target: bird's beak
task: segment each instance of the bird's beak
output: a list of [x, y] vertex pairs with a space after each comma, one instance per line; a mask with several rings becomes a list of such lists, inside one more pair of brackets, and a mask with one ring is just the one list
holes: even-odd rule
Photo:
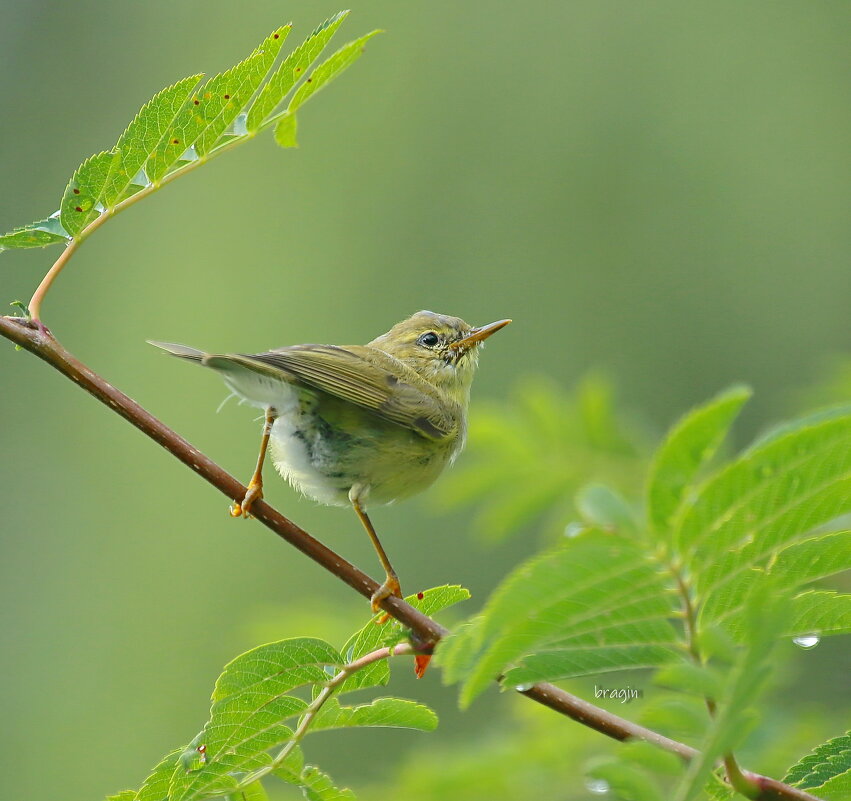
[[450, 348], [467, 350], [473, 346], [481, 342], [513, 321], [510, 319], [504, 319], [499, 321], [483, 326], [472, 329], [469, 334], [462, 339], [454, 342], [449, 345]]

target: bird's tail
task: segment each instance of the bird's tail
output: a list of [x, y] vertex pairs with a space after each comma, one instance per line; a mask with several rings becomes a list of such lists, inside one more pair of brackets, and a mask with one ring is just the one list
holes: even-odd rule
[[147, 343], [163, 350], [172, 355], [192, 362], [202, 363], [203, 359], [207, 354], [196, 349], [181, 344], [160, 342], [158, 341], [148, 340]]

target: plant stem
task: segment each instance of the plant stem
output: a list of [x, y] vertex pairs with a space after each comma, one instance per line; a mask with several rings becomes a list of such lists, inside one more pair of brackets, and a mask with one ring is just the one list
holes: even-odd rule
[[367, 654], [342, 667], [338, 673], [326, 684], [302, 715], [298, 725], [292, 736], [273, 759], [272, 763], [247, 775], [239, 782], [239, 790], [262, 778], [282, 765], [293, 750], [305, 736], [320, 710], [339, 688], [350, 676], [371, 664], [395, 656], [416, 654], [415, 648], [407, 643], [402, 643], [395, 646], [382, 648]]
[[[238, 502], [244, 498], [247, 488], [218, 465], [138, 404], [74, 357], [35, 320], [0, 316], [0, 335], [43, 360], [129, 422], [233, 501]], [[615, 740], [641, 739], [690, 761], [699, 753], [685, 744], [679, 743], [597, 707], [551, 684], [541, 682], [521, 694]], [[377, 582], [307, 533], [263, 500], [252, 504], [252, 515], [275, 533], [368, 599], [380, 587]], [[381, 601], [380, 607], [413, 632], [415, 650], [431, 650], [449, 631], [399, 598], [392, 596]], [[819, 801], [813, 796], [772, 779], [748, 772], [744, 774], [760, 789], [759, 800], [794, 799], [798, 801]]]

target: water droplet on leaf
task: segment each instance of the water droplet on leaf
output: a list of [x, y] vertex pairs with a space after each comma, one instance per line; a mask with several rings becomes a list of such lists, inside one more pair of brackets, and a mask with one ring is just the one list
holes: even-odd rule
[[820, 636], [815, 634], [810, 635], [804, 635], [793, 638], [793, 643], [802, 648], [809, 649], [814, 647], [820, 643]]
[[586, 780], [586, 788], [591, 792], [597, 794], [607, 794], [610, 788], [608, 782], [602, 779], [596, 779], [590, 778]]
[[584, 523], [576, 521], [570, 523], [565, 527], [564, 536], [568, 538], [574, 538], [580, 535], [584, 531], [586, 527]]

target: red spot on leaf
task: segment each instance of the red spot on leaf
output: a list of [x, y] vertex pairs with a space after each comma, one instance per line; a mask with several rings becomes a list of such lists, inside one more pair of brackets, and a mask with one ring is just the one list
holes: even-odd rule
[[230, 99], [230, 95], [229, 94], [225, 94], [224, 97], [226, 99]]
[[82, 207], [78, 206], [76, 206], [74, 211], [81, 212], [83, 211]]
[[273, 37], [274, 39], [278, 39], [279, 38], [279, 34], [275, 33]]
[[199, 105], [200, 103], [201, 102], [197, 99], [196, 99], [193, 101], [195, 105]]
[[421, 601], [424, 597], [424, 593], [422, 592], [418, 592], [417, 594], [417, 598]]
[[73, 191], [73, 192], [75, 195], [79, 195], [80, 194], [80, 190], [78, 188], [74, 188]]
[[172, 140], [173, 145], [174, 144], [179, 144], [179, 139], [176, 138]]
[[302, 71], [301, 70], [301, 67], [297, 67], [295, 71], [298, 72]]
[[313, 82], [312, 81], [312, 78], [308, 78], [306, 82], [309, 83]]

